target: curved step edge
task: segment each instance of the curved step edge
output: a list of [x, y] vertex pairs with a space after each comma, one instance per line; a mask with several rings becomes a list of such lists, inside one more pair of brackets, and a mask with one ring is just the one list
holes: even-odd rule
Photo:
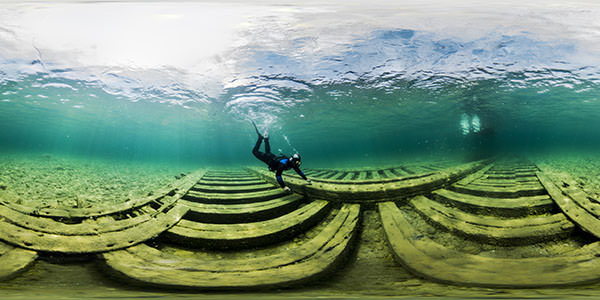
[[285, 215], [272, 219], [264, 221], [250, 223], [230, 224], [214, 224], [200, 223], [186, 220], [182, 220], [177, 224], [163, 233], [163, 237], [172, 242], [189, 247], [220, 249], [232, 249], [249, 248], [271, 244], [282, 241], [296, 234], [313, 226], [323, 219], [328, 213], [332, 206], [330, 202], [323, 200], [316, 200]]
[[[356, 204], [345, 204], [339, 212], [346, 211], [343, 215], [338, 213], [337, 219], [343, 219], [332, 237], [325, 240], [312, 255], [308, 255], [294, 263], [281, 263], [254, 270], [224, 270], [220, 273], [213, 270], [207, 270], [206, 265], [201, 262], [192, 263], [184, 263], [176, 262], [176, 267], [171, 267], [169, 257], [157, 256], [158, 263], [149, 263], [148, 258], [144, 259], [134, 255], [135, 251], [122, 250], [104, 253], [102, 255], [105, 269], [112, 274], [144, 286], [155, 286], [169, 288], [207, 290], [261, 289], [285, 287], [310, 282], [329, 274], [342, 265], [355, 238], [360, 216], [360, 206]], [[223, 261], [224, 265], [228, 265], [243, 269], [243, 266], [236, 261], [232, 262]], [[290, 254], [301, 252], [296, 249], [289, 249]], [[219, 262], [212, 261], [207, 264], [219, 265]], [[260, 260], [273, 261], [267, 257]], [[320, 233], [314, 240], [323, 237]], [[135, 247], [148, 247], [143, 244]]]
[[96, 235], [74, 236], [68, 236], [57, 234], [44, 233], [21, 227], [10, 223], [0, 222], [0, 239], [17, 246], [28, 249], [49, 252], [72, 253], [87, 253], [100, 252], [124, 248], [140, 243], [157, 236], [161, 233], [178, 223], [188, 210], [190, 209], [182, 205], [174, 205], [170, 210], [136, 226], [125, 229], [121, 231], [114, 231]]
[[39, 255], [34, 251], [23, 249], [16, 247], [0, 242], [0, 281], [5, 281], [13, 278], [33, 265]]
[[290, 194], [283, 197], [271, 200], [245, 204], [207, 204], [182, 200], [178, 202], [190, 208], [184, 219], [190, 220], [198, 222], [220, 224], [230, 224], [256, 222], [271, 219], [288, 213], [296, 209], [305, 201], [304, 197], [298, 194]]
[[[540, 172], [538, 173], [538, 177], [554, 201], [571, 220], [586, 231], [597, 237], [600, 237], [600, 218], [587, 210], [594, 208], [594, 209], [598, 207], [598, 203], [591, 203], [584, 192], [575, 187], [573, 181], [569, 185], [569, 189], [557, 186], [548, 176]], [[559, 184], [568, 184], [559, 180]]]
[[563, 256], [513, 259], [507, 258], [493, 258], [463, 253], [446, 247], [437, 243], [415, 229], [405, 217], [399, 208], [392, 202], [385, 202], [377, 204], [388, 242], [398, 262], [418, 276], [440, 282], [460, 285], [494, 287], [526, 288], [585, 284], [594, 283], [600, 281], [600, 242], [592, 243], [572, 252], [568, 252]]
[[[293, 191], [303, 194], [310, 198], [319, 199], [327, 199], [331, 201], [346, 203], [374, 203], [386, 201], [404, 199], [411, 196], [432, 191], [453, 183], [472, 173], [476, 172], [487, 165], [488, 161], [476, 161], [414, 177], [393, 179], [383, 181], [379, 180], [375, 181], [336, 183], [321, 182], [316, 179], [310, 186], [302, 179], [293, 175], [284, 175], [286, 184], [291, 187]], [[261, 169], [255, 168], [247, 169], [273, 184], [275, 180], [271, 173]]]
[[446, 189], [441, 189], [432, 192], [433, 199], [441, 203], [448, 203], [461, 209], [475, 214], [494, 215], [505, 217], [523, 217], [529, 215], [551, 213], [557, 212], [558, 208], [548, 195], [536, 196], [530, 196], [515, 198], [492, 198], [459, 193]]
[[470, 214], [455, 208], [448, 207], [422, 196], [416, 196], [410, 202], [411, 206], [430, 224], [436, 227], [470, 239], [489, 244], [508, 246], [524, 245], [568, 237], [575, 229], [575, 225], [561, 213], [550, 215], [503, 219], [492, 216], [482, 216]]

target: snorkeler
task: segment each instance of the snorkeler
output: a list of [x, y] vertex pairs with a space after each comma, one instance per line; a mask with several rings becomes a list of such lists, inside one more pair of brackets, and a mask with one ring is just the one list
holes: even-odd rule
[[[294, 169], [298, 175], [299, 175], [309, 183], [307, 184], [311, 184], [311, 180], [307, 178], [299, 168], [301, 161], [299, 154], [296, 153], [289, 157], [283, 155], [277, 156], [271, 153], [270, 150], [269, 138], [262, 135], [258, 130], [255, 123], [251, 121], [255, 129], [258, 136], [258, 139], [252, 151], [253, 155], [268, 165], [270, 171], [275, 171], [277, 181], [284, 190], [289, 192], [290, 188], [286, 186], [282, 178], [282, 172], [287, 170]], [[265, 152], [260, 152], [259, 148], [264, 138]]]

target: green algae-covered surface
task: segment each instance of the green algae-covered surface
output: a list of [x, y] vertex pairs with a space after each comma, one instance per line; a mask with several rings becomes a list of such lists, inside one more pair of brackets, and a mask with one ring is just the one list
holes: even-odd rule
[[[58, 298], [64, 299], [101, 298], [127, 299], [140, 298], [206, 298], [311, 298], [315, 297], [332, 298], [412, 298], [419, 297], [452, 299], [543, 298], [594, 298], [600, 296], [600, 286], [592, 284], [571, 287], [522, 289], [475, 287], [438, 283], [417, 277], [396, 262], [389, 247], [377, 212], [373, 210], [363, 211], [362, 227], [351, 255], [345, 265], [326, 277], [310, 283], [289, 288], [260, 291], [226, 292], [193, 292], [188, 290], [151, 288], [132, 285], [107, 275], [94, 255], [75, 255], [45, 254], [28, 270], [11, 280], [0, 283], [0, 289], [5, 299], [35, 299]], [[115, 186], [114, 193], [122, 197], [130, 192], [142, 195], [165, 184], [174, 181], [176, 176], [190, 171], [170, 166], [148, 164], [144, 165], [93, 159], [86, 160], [57, 156], [32, 154], [27, 156], [10, 156], [2, 163], [6, 174], [21, 174], [14, 170], [27, 170], [28, 176], [21, 175], [19, 182], [4, 174], [5, 192], [20, 196], [38, 195], [48, 188], [35, 189], [35, 179], [41, 179], [46, 184], [68, 192], [54, 207], [71, 207], [80, 188], [88, 193], [107, 185]], [[600, 178], [596, 171], [597, 153], [580, 153], [576, 155], [561, 153], [530, 156], [531, 161], [550, 166], [558, 171], [567, 172], [591, 195], [597, 195]], [[249, 249], [245, 254], [238, 252], [185, 254], [189, 257], [202, 255], [211, 260], [250, 257], [255, 256], [255, 250]], [[109, 195], [86, 203], [90, 206], [116, 203]], [[25, 203], [30, 205], [48, 198], [32, 198]], [[85, 185], [72, 184], [79, 182], [89, 183]], [[31, 189], [24, 188], [28, 183]]]

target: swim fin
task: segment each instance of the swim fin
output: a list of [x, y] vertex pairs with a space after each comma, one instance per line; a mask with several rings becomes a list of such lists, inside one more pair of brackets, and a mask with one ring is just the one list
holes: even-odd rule
[[254, 121], [251, 120], [251, 122], [253, 125], [258, 136], [262, 137], [262, 135], [259, 131]]

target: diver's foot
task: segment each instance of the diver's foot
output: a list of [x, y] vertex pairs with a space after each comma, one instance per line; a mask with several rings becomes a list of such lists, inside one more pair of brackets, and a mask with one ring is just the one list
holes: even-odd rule
[[254, 121], [251, 120], [251, 122], [254, 127], [256, 132], [259, 137], [264, 137], [262, 138], [267, 139], [269, 138], [269, 134], [268, 127], [263, 134], [261, 134], [256, 125]]
[[259, 131], [254, 121], [250, 120], [255, 129], [256, 132], [258, 136], [263, 137]]

